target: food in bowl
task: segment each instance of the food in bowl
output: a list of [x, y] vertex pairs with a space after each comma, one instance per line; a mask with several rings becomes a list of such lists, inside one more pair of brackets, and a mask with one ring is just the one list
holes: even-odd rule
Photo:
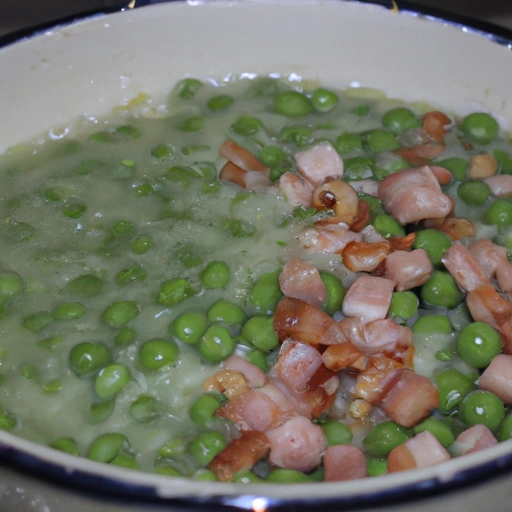
[[331, 90], [306, 81], [288, 81], [275, 77], [253, 77], [219, 83], [188, 78], [178, 83], [165, 103], [140, 95], [105, 119], [81, 118], [34, 141], [11, 148], [0, 160], [2, 175], [2, 348], [1, 427], [28, 439], [101, 462], [173, 476], [237, 482], [305, 482], [347, 480], [432, 465], [511, 438], [510, 393], [510, 275], [512, 148], [492, 115], [478, 111], [462, 117], [419, 103], [409, 105], [369, 89]]

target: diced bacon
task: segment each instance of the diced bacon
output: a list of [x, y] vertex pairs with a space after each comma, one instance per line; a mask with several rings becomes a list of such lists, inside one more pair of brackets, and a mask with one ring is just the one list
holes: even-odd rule
[[398, 250], [388, 255], [385, 261], [385, 271], [384, 276], [393, 282], [397, 291], [407, 290], [424, 284], [431, 276], [433, 269], [432, 263], [424, 249], [417, 249], [410, 252], [406, 251]]
[[431, 166], [430, 168], [436, 177], [440, 185], [444, 186], [450, 183], [453, 177], [451, 172], [447, 169], [443, 167], [437, 166]]
[[460, 434], [459, 435], [451, 448], [456, 456], [459, 456], [471, 453], [494, 446], [499, 443], [489, 428], [482, 424], [477, 424], [467, 429]]
[[306, 390], [295, 397], [307, 408], [305, 416], [315, 418], [331, 408], [336, 397], [336, 394], [340, 386], [340, 380], [337, 373], [321, 365], [309, 381]]
[[322, 354], [322, 359], [325, 366], [330, 369], [336, 371], [347, 369], [353, 369], [361, 371], [365, 369], [368, 363], [368, 356], [362, 352], [349, 342], [329, 346]]
[[279, 178], [278, 187], [288, 202], [293, 206], [297, 206], [310, 207], [313, 193], [313, 187], [309, 182], [292, 172], [286, 172]]
[[279, 277], [279, 282], [281, 290], [285, 296], [300, 299], [318, 308], [327, 300], [327, 292], [324, 284], [317, 269], [308, 263], [297, 259], [290, 259], [284, 266]]
[[500, 329], [500, 325], [512, 314], [512, 305], [500, 295], [493, 286], [488, 285], [472, 289], [466, 296], [466, 305], [475, 321], [481, 321], [487, 323], [496, 329]]
[[244, 358], [235, 354], [226, 359], [224, 363], [224, 369], [242, 373], [247, 381], [248, 385], [252, 388], [258, 388], [264, 385], [267, 379], [266, 374], [261, 369], [254, 365]]
[[399, 149], [393, 152], [396, 154], [407, 160], [412, 166], [424, 166], [429, 164], [428, 160], [435, 158], [444, 152], [446, 148], [446, 145], [434, 142], [429, 142], [413, 147], [408, 147]]
[[496, 159], [493, 155], [486, 153], [472, 156], [469, 165], [468, 176], [472, 179], [481, 179], [490, 177], [496, 175], [498, 168], [498, 163]]
[[488, 177], [483, 180], [489, 187], [494, 195], [500, 198], [508, 197], [512, 195], [512, 175], [502, 174]]
[[264, 165], [250, 152], [233, 141], [228, 139], [222, 145], [219, 150], [220, 155], [240, 168], [246, 171], [254, 171], [268, 175], [270, 169]]
[[371, 214], [369, 206], [367, 202], [362, 200], [358, 199], [356, 216], [350, 224], [350, 229], [355, 232], [359, 232], [363, 230], [371, 220]]
[[361, 318], [363, 322], [366, 322], [380, 318], [385, 318], [389, 308], [394, 286], [394, 282], [385, 278], [373, 276], [363, 275], [356, 280], [349, 289], [344, 299], [342, 309], [344, 315]]
[[392, 450], [388, 456], [388, 472], [394, 472], [430, 466], [449, 460], [451, 457], [447, 450], [443, 447], [432, 433], [428, 431], [423, 431]]
[[227, 447], [218, 454], [208, 466], [215, 474], [219, 481], [230, 482], [234, 474], [240, 471], [251, 469], [254, 465], [268, 453], [270, 449], [270, 444], [265, 434], [257, 431], [247, 431], [241, 433], [240, 437], [235, 439], [229, 443]]
[[292, 469], [300, 471], [308, 471], [313, 469], [320, 464], [322, 455], [325, 449], [326, 441], [322, 428], [314, 424], [307, 418], [300, 416], [296, 416], [277, 428], [270, 430], [266, 433], [271, 446], [269, 459], [271, 463], [281, 468]]
[[283, 341], [288, 338], [304, 343], [316, 345], [329, 345], [339, 343], [346, 341], [335, 321], [330, 316], [319, 309], [299, 299], [285, 297], [279, 301], [274, 317], [274, 328], [278, 336], [279, 340]]
[[324, 253], [333, 254], [341, 252], [349, 242], [361, 240], [362, 236], [361, 234], [349, 230], [349, 226], [343, 223], [334, 225], [318, 226], [314, 228], [307, 229], [299, 235], [299, 239], [305, 250], [316, 253]]
[[498, 285], [502, 292], [507, 293], [512, 293], [512, 264], [508, 260], [504, 260], [498, 267], [496, 270], [496, 278]]
[[508, 260], [507, 259], [507, 250], [505, 247], [498, 245], [487, 239], [480, 239], [470, 246], [469, 251], [482, 270], [484, 271], [488, 279], [490, 279], [495, 275], [498, 265]]
[[481, 268], [468, 249], [463, 245], [459, 243], [454, 243], [443, 255], [442, 262], [460, 287], [466, 291], [470, 291], [483, 286], [489, 285], [488, 279], [485, 273]]
[[408, 169], [391, 174], [380, 183], [379, 190], [379, 197], [383, 203], [385, 210], [403, 225], [424, 219], [433, 218], [445, 218], [452, 209], [452, 200], [442, 192], [438, 181], [429, 166], [424, 167]]
[[362, 398], [374, 404], [379, 401], [386, 389], [383, 385], [387, 376], [393, 371], [405, 367], [402, 363], [384, 355], [378, 354], [372, 357], [371, 355], [367, 368], [358, 375], [354, 395], [357, 398]]
[[512, 404], [512, 355], [504, 354], [500, 354], [495, 356], [489, 365], [482, 374], [478, 383], [479, 388], [493, 393], [496, 395], [507, 404]]
[[230, 161], [228, 161], [222, 168], [219, 174], [219, 179], [233, 183], [237, 185], [242, 188], [246, 188], [246, 184], [245, 180], [246, 172], [240, 167]]
[[386, 257], [390, 251], [390, 244], [386, 241], [373, 243], [361, 242], [356, 241], [348, 243], [342, 253], [344, 266], [353, 272], [370, 272], [376, 268]]
[[423, 418], [427, 416], [431, 411], [439, 406], [439, 394], [437, 389], [434, 385], [431, 380], [408, 369], [398, 369], [388, 375], [382, 383], [385, 392], [377, 404], [384, 410], [389, 417], [399, 424], [406, 427], [411, 427]]
[[217, 372], [206, 379], [203, 383], [203, 387], [205, 391], [217, 391], [225, 395], [230, 399], [246, 392], [250, 389], [246, 379], [242, 373], [227, 369], [222, 369]]
[[367, 466], [366, 459], [361, 450], [354, 446], [350, 445], [335, 445], [327, 448], [323, 457], [324, 473], [324, 481], [345, 481], [363, 478], [367, 476]]
[[322, 356], [313, 346], [288, 340], [282, 344], [279, 354], [277, 362], [274, 368], [276, 374], [285, 385], [291, 390], [298, 392], [304, 391], [310, 380], [318, 369], [322, 364]]
[[390, 246], [391, 252], [398, 251], [410, 251], [414, 242], [416, 237], [416, 233], [410, 233], [403, 237], [391, 237], [388, 239]]
[[370, 243], [385, 242], [387, 238], [385, 238], [377, 232], [374, 226], [370, 224], [360, 231], [360, 233], [364, 242]]
[[448, 130], [448, 127], [452, 124], [452, 120], [448, 116], [442, 112], [438, 111], [432, 111], [427, 113], [423, 117], [423, 123], [422, 123], [424, 131], [433, 139], [439, 143], [444, 144], [444, 138], [445, 134]]
[[449, 217], [441, 222], [434, 226], [435, 228], [449, 236], [453, 241], [457, 241], [462, 239], [466, 237], [474, 236], [476, 233], [476, 229], [473, 223], [469, 220], [465, 218]]
[[365, 179], [361, 180], [348, 182], [354, 189], [358, 194], [363, 193], [373, 197], [377, 197], [378, 195], [379, 181], [371, 179]]
[[265, 431], [270, 428], [274, 428], [280, 425], [295, 414], [294, 410], [290, 408], [282, 409], [264, 390], [266, 386], [257, 390], [250, 390], [229, 400], [226, 404], [219, 408], [215, 413], [219, 416], [228, 419], [234, 423], [240, 431], [249, 430]]
[[252, 190], [258, 192], [265, 192], [266, 190], [271, 184], [270, 180], [267, 174], [261, 172], [253, 171], [247, 171], [245, 177], [245, 189]]
[[314, 185], [318, 185], [322, 183], [328, 178], [341, 178], [343, 175], [343, 161], [333, 146], [329, 143], [322, 143], [306, 151], [297, 153], [295, 155], [296, 164], [298, 172], [307, 180]]

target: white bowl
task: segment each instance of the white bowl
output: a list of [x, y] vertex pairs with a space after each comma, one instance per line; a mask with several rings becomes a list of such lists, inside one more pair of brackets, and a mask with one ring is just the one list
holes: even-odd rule
[[[103, 115], [142, 92], [157, 96], [165, 94], [176, 81], [186, 76], [221, 80], [231, 76], [274, 73], [320, 80], [322, 84], [339, 87], [359, 85], [383, 90], [388, 96], [411, 100], [425, 100], [460, 113], [476, 109], [494, 112], [504, 127], [512, 127], [512, 45], [505, 40], [436, 19], [371, 4], [330, 0], [220, 0], [165, 4], [91, 18], [69, 26], [62, 26], [0, 49], [1, 94], [0, 153], [12, 145], [66, 123], [80, 114]], [[120, 469], [60, 453], [0, 431], [0, 507], [3, 512], [41, 511], [50, 512], [125, 511], [138, 502], [137, 510], [219, 509], [222, 504], [246, 510], [295, 509], [371, 510], [392, 503], [392, 510], [462, 510], [502, 510], [489, 507], [490, 500], [511, 495], [512, 441], [430, 468], [351, 482], [298, 485], [249, 485], [196, 482]]]

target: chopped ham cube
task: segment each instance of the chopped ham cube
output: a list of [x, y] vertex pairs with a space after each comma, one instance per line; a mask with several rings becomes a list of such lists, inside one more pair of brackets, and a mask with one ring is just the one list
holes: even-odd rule
[[489, 186], [493, 195], [502, 198], [507, 197], [512, 195], [512, 175], [502, 174], [488, 177], [482, 180]]
[[243, 357], [237, 355], [233, 355], [224, 361], [224, 369], [235, 371], [243, 374], [248, 384], [252, 388], [258, 388], [263, 386], [267, 379], [266, 374], [259, 368], [251, 363]]
[[442, 262], [460, 287], [468, 292], [478, 287], [489, 285], [489, 282], [485, 272], [482, 269], [469, 250], [463, 245], [459, 243], [454, 243], [445, 253], [442, 259]]
[[489, 365], [482, 374], [478, 384], [479, 388], [493, 393], [496, 395], [507, 404], [512, 404], [512, 355], [504, 354], [500, 354], [495, 356]]
[[512, 313], [512, 307], [510, 303], [500, 295], [491, 284], [486, 286], [478, 287], [468, 292], [466, 296], [466, 304], [474, 320], [484, 322], [501, 331], [500, 327]]
[[309, 182], [292, 172], [285, 172], [279, 179], [278, 185], [280, 190], [283, 194], [288, 202], [293, 206], [297, 206], [310, 207], [313, 194], [313, 187]]
[[457, 438], [452, 448], [455, 455], [458, 456], [475, 452], [498, 444], [498, 442], [489, 428], [481, 424], [477, 424], [463, 431]]
[[307, 180], [314, 185], [318, 185], [322, 183], [328, 178], [341, 178], [343, 175], [343, 161], [333, 146], [329, 143], [322, 143], [306, 151], [295, 154], [295, 158], [298, 172]]
[[240, 168], [246, 171], [253, 171], [265, 174], [268, 176], [269, 168], [264, 165], [250, 152], [233, 141], [228, 139], [222, 145], [219, 150], [220, 155]]
[[385, 276], [394, 282], [397, 291], [407, 290], [424, 284], [431, 276], [433, 269], [432, 263], [424, 249], [417, 249], [410, 252], [408, 251], [398, 250], [388, 255], [385, 261]]
[[344, 315], [352, 317], [360, 317], [364, 323], [381, 318], [385, 318], [389, 308], [394, 287], [394, 282], [389, 279], [374, 276], [364, 275], [356, 280], [349, 289], [344, 299], [342, 309]]
[[367, 476], [367, 466], [366, 459], [361, 450], [354, 446], [350, 445], [335, 445], [327, 448], [323, 457], [324, 469], [324, 481], [343, 481], [359, 479]]

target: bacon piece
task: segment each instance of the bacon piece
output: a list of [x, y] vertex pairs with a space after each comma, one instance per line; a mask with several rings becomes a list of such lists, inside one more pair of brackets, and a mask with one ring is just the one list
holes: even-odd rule
[[362, 398], [373, 404], [377, 403], [385, 391], [383, 384], [385, 378], [393, 371], [404, 367], [404, 364], [384, 355], [379, 354], [371, 356], [367, 368], [357, 376], [356, 387], [353, 394], [357, 398]]
[[350, 224], [350, 229], [355, 232], [359, 232], [363, 230], [371, 220], [371, 214], [369, 206], [366, 201], [358, 200], [356, 216]]
[[503, 324], [512, 313], [512, 309], [511, 304], [498, 293], [493, 286], [489, 285], [475, 288], [467, 293], [466, 298], [466, 304], [474, 320], [484, 322], [499, 330], [501, 324]]
[[233, 141], [228, 139], [224, 141], [219, 150], [220, 155], [227, 160], [231, 162], [238, 167], [246, 171], [254, 171], [268, 174], [270, 169], [263, 164], [250, 152]]
[[506, 293], [512, 292], [512, 264], [508, 261], [506, 248], [496, 244], [488, 239], [481, 239], [473, 244], [469, 250], [471, 254], [485, 273], [488, 278], [496, 277], [499, 286], [502, 291]]
[[347, 268], [353, 272], [369, 272], [375, 269], [386, 257], [390, 251], [390, 245], [387, 241], [372, 243], [354, 241], [347, 244], [342, 253], [343, 259], [343, 263]]
[[327, 293], [323, 282], [317, 269], [308, 263], [297, 259], [290, 259], [284, 266], [279, 277], [279, 282], [281, 290], [285, 296], [300, 299], [318, 308], [327, 300]]
[[433, 269], [432, 263], [424, 249], [417, 249], [410, 252], [399, 250], [388, 255], [385, 261], [385, 271], [384, 276], [393, 282], [397, 291], [407, 290], [424, 284], [431, 276]]
[[501, 321], [498, 327], [501, 332], [502, 340], [503, 352], [506, 354], [512, 354], [512, 315], [510, 315], [502, 321]]
[[330, 316], [319, 309], [299, 299], [285, 297], [279, 301], [274, 317], [274, 328], [281, 342], [288, 338], [304, 343], [316, 345], [329, 345], [339, 343], [346, 341], [335, 321]]
[[279, 179], [278, 186], [281, 191], [289, 203], [293, 206], [297, 206], [310, 207], [313, 193], [313, 188], [311, 184], [293, 172], [285, 172]]
[[314, 228], [308, 229], [299, 235], [299, 239], [304, 247], [305, 250], [317, 253], [326, 253], [333, 254], [341, 252], [349, 242], [361, 240], [362, 236], [361, 234], [349, 230], [349, 226], [343, 223], [333, 225], [318, 225]]
[[244, 358], [235, 354], [226, 359], [224, 363], [224, 369], [242, 373], [251, 389], [261, 387], [265, 384], [267, 377], [265, 373], [259, 368]]
[[379, 196], [386, 211], [403, 225], [424, 219], [433, 218], [445, 218], [452, 209], [452, 200], [442, 192], [438, 181], [430, 167], [425, 166], [420, 168], [407, 169], [388, 175], [379, 185]]
[[342, 310], [344, 315], [361, 318], [363, 322], [366, 322], [380, 318], [385, 318], [389, 308], [394, 286], [394, 282], [386, 278], [364, 275], [357, 279], [348, 290], [343, 302]]
[[456, 439], [451, 449], [456, 456], [459, 456], [471, 453], [494, 446], [499, 443], [489, 428], [482, 424], [477, 424], [463, 431]]
[[430, 168], [436, 177], [440, 185], [444, 186], [450, 183], [453, 177], [451, 172], [447, 169], [443, 167], [437, 166], [431, 166]]
[[447, 115], [442, 112], [438, 111], [433, 111], [426, 113], [423, 117], [423, 121], [422, 125], [425, 132], [433, 139], [439, 143], [444, 144], [444, 138], [447, 131], [447, 127], [451, 125], [452, 121]]
[[469, 220], [465, 218], [450, 217], [437, 224], [434, 226], [431, 226], [441, 231], [450, 237], [453, 241], [457, 241], [469, 236], [474, 236], [476, 233], [476, 229], [473, 223]]
[[234, 474], [240, 471], [251, 469], [259, 460], [266, 456], [270, 449], [270, 444], [265, 434], [257, 431], [247, 431], [241, 433], [240, 437], [235, 439], [212, 460], [208, 466], [215, 474], [219, 481], [227, 482], [231, 481]]
[[471, 158], [469, 165], [468, 176], [472, 179], [481, 179], [490, 177], [496, 175], [498, 168], [498, 163], [496, 159], [493, 155], [486, 153], [477, 155]]
[[329, 369], [322, 364], [315, 373], [308, 383], [307, 389], [297, 397], [299, 401], [307, 407], [307, 417], [315, 418], [332, 407], [338, 390], [340, 385], [340, 379], [336, 372]]
[[310, 380], [318, 369], [322, 364], [322, 356], [314, 347], [302, 343], [298, 343], [291, 340], [286, 340], [281, 347], [277, 362], [274, 368], [276, 374], [285, 385], [291, 390], [297, 392], [301, 392], [305, 390]]
[[418, 146], [407, 148], [402, 148], [394, 151], [394, 153], [408, 161], [408, 162], [414, 166], [424, 166], [429, 164], [429, 160], [435, 158], [444, 152], [446, 148], [445, 144], [440, 144], [435, 142], [418, 145]]
[[318, 185], [322, 183], [328, 178], [342, 178], [344, 169], [343, 166], [343, 161], [333, 146], [329, 143], [323, 143], [317, 145], [306, 151], [295, 153], [295, 159], [298, 172], [307, 180], [314, 185]]
[[386, 413], [389, 417], [399, 424], [406, 427], [411, 427], [423, 418], [427, 416], [431, 411], [439, 406], [439, 394], [437, 389], [429, 379], [420, 375], [409, 369], [397, 369], [390, 373], [382, 383], [384, 390], [383, 395], [377, 403]]
[[221, 369], [203, 382], [203, 389], [206, 391], [217, 391], [226, 395], [229, 399], [244, 393], [249, 390], [249, 387], [247, 381], [242, 373], [227, 369]]
[[245, 175], [246, 177], [246, 171], [229, 160], [222, 168], [219, 174], [219, 179], [231, 182], [241, 187], [242, 188], [246, 188]]
[[292, 469], [300, 471], [308, 471], [313, 469], [320, 464], [322, 455], [325, 449], [326, 441], [322, 428], [314, 424], [307, 418], [300, 416], [296, 416], [277, 428], [270, 430], [266, 433], [271, 446], [269, 458], [271, 463], [281, 468]]
[[388, 456], [388, 472], [394, 472], [430, 466], [449, 460], [451, 457], [447, 450], [443, 447], [432, 433], [428, 431], [423, 431], [392, 450]]
[[362, 352], [349, 342], [329, 346], [322, 354], [322, 360], [325, 366], [330, 369], [336, 371], [344, 369], [353, 369], [361, 371], [365, 369], [368, 363], [368, 356]]
[[476, 288], [489, 285], [490, 284], [486, 275], [477, 262], [473, 257], [468, 249], [463, 245], [459, 243], [454, 243], [443, 255], [442, 262], [460, 287], [466, 291], [470, 291]]
[[512, 175], [502, 174], [488, 177], [483, 180], [489, 187], [494, 195], [500, 198], [509, 197], [512, 193]]
[[512, 404], [512, 355], [504, 354], [500, 354], [495, 356], [489, 365], [482, 374], [478, 383], [479, 388], [493, 393], [496, 395], [507, 404]]
[[367, 466], [366, 459], [361, 450], [354, 446], [350, 445], [335, 445], [327, 448], [323, 457], [324, 473], [324, 481], [345, 481], [363, 478], [367, 476]]
[[402, 251], [410, 251], [411, 248], [414, 242], [416, 237], [416, 233], [410, 233], [403, 237], [390, 237], [388, 240], [390, 244], [390, 251], [392, 252], [401, 250]]

